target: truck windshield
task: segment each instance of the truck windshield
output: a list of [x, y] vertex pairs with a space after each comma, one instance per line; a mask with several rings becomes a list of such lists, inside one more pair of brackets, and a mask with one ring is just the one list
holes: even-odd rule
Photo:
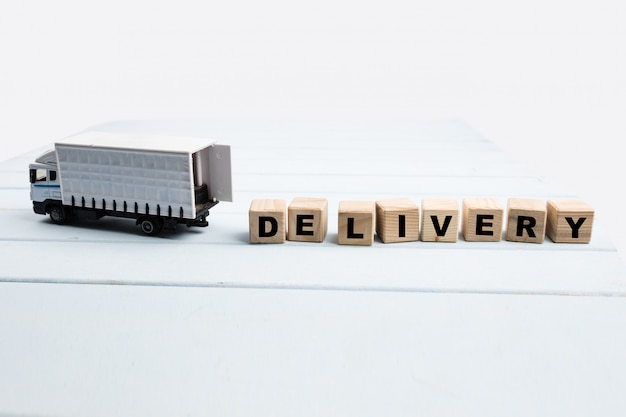
[[40, 168], [38, 169], [30, 169], [30, 182], [32, 183], [41, 182], [45, 182], [47, 179], [47, 170], [45, 169]]

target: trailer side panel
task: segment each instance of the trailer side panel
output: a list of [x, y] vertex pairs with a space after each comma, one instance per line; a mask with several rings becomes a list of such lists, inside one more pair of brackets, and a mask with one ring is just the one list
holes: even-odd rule
[[190, 175], [191, 169], [191, 158], [189, 153], [159, 152], [128, 150], [57, 144], [56, 147], [63, 204], [107, 210], [135, 212], [139, 214], [159, 215], [168, 216], [170, 212], [173, 217], [196, 218], [193, 181]]

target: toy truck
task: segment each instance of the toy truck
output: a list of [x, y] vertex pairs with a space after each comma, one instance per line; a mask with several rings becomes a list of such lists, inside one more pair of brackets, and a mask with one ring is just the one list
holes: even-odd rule
[[30, 179], [30, 195], [35, 213], [49, 215], [53, 223], [62, 224], [77, 215], [85, 215], [97, 219], [107, 216], [135, 219], [142, 232], [148, 235], [157, 235], [163, 228], [174, 229], [177, 224], [206, 227], [209, 210], [220, 201], [232, 201], [230, 147], [211, 140], [192, 137], [173, 137], [89, 131], [58, 141], [53, 149], [43, 154], [29, 165]]

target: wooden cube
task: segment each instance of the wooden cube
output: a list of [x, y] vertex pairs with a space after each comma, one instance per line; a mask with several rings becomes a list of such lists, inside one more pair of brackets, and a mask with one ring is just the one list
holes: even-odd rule
[[541, 200], [531, 199], [509, 198], [507, 202], [507, 219], [506, 240], [511, 241], [533, 243], [543, 243], [545, 234], [546, 222], [546, 206], [545, 201]]
[[366, 201], [340, 201], [338, 209], [338, 243], [346, 245], [372, 245], [374, 240], [375, 220], [375, 206], [374, 202]]
[[502, 236], [503, 216], [504, 210], [496, 198], [467, 198], [463, 200], [463, 216], [462, 233], [466, 241], [500, 241]]
[[419, 237], [419, 207], [409, 199], [394, 199], [380, 200], [376, 201], [376, 231], [382, 242], [386, 243], [397, 242], [418, 241]]
[[546, 233], [552, 241], [560, 243], [589, 243], [591, 238], [594, 213], [594, 209], [581, 200], [563, 200], [548, 200], [547, 205], [547, 224]]
[[456, 242], [458, 238], [459, 216], [459, 207], [456, 199], [445, 199], [422, 199], [422, 241], [445, 242]]
[[318, 242], [323, 242], [327, 234], [328, 218], [328, 200], [324, 198], [316, 198], [298, 197], [293, 199], [288, 208], [288, 240], [293, 241]]
[[286, 239], [286, 204], [285, 200], [267, 199], [258, 199], [251, 202], [249, 213], [249, 237], [251, 243], [284, 243]]

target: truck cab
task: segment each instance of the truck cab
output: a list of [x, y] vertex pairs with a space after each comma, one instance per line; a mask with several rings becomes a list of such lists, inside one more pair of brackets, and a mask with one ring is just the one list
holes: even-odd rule
[[[45, 153], [36, 159], [35, 163], [29, 164], [30, 192], [30, 197], [33, 202], [33, 208], [36, 214], [41, 214], [50, 213], [53, 221], [58, 222], [64, 220], [58, 214], [62, 215], [61, 198], [62, 197], [55, 153], [53, 150]], [[56, 213], [56, 207], [61, 208], [61, 213]]]

